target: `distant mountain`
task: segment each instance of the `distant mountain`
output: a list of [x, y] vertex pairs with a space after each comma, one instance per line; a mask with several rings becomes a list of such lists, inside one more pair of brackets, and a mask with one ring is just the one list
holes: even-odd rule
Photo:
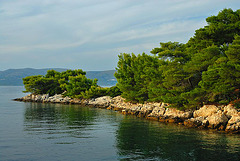
[[105, 71], [86, 71], [87, 75], [86, 73], [86, 77], [92, 79], [97, 78], [98, 80], [98, 85], [103, 86], [112, 86], [116, 85], [117, 81], [115, 77], [114, 76], [114, 72], [115, 74], [116, 70], [109, 70]]
[[[22, 69], [9, 69], [4, 71], [0, 71], [0, 86], [22, 86], [23, 84], [22, 78], [23, 78], [27, 76], [38, 75], [44, 75], [46, 74], [48, 70], [52, 69], [57, 71], [60, 72], [65, 71], [68, 69], [60, 68], [52, 68], [38, 69], [28, 68], [24, 68]], [[116, 83], [117, 82], [115, 77], [114, 76], [115, 70], [109, 70], [107, 71], [87, 71], [87, 72], [86, 76], [91, 79], [97, 78], [98, 80], [98, 85], [103, 86], [114, 86]]]

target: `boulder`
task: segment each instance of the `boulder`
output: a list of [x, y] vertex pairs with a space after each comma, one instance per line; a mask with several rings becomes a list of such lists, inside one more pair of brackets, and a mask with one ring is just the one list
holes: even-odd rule
[[106, 107], [109, 106], [112, 100], [113, 99], [109, 96], [102, 96], [104, 97], [100, 97], [89, 101], [88, 104], [91, 105], [102, 107]]
[[238, 122], [238, 123], [230, 125], [230, 124], [227, 125], [225, 130], [228, 132], [239, 133], [240, 133], [240, 122]]
[[154, 109], [154, 105], [152, 104], [148, 104], [150, 103], [146, 104], [143, 104], [141, 108], [141, 112], [144, 113], [149, 113]]
[[125, 99], [120, 96], [118, 96], [113, 98], [112, 99], [112, 100], [110, 104], [111, 107], [114, 108], [123, 108], [124, 107], [125, 109], [125, 106], [122, 105], [126, 104], [125, 101]]
[[194, 111], [193, 116], [195, 118], [202, 116], [203, 117], [208, 117], [218, 112], [219, 108], [214, 105], [205, 105], [198, 110]]
[[142, 106], [137, 104], [137, 105], [130, 106], [132, 107], [130, 109], [134, 111], [141, 111], [142, 107]]
[[192, 117], [193, 112], [192, 111], [188, 111], [184, 112], [186, 111], [181, 111], [174, 108], [167, 108], [164, 114], [165, 117], [172, 118], [179, 118], [183, 120], [187, 119], [191, 117]]
[[238, 113], [237, 109], [232, 105], [230, 104], [224, 107], [224, 112], [228, 119], [231, 119], [232, 116], [238, 114]]
[[184, 121], [184, 125], [188, 127], [195, 127], [206, 128], [204, 127], [208, 126], [209, 123], [208, 120], [207, 121], [204, 117], [200, 116], [199, 117], [193, 118], [188, 119]]
[[164, 116], [170, 118], [177, 118], [179, 113], [179, 110], [177, 110], [173, 108], [167, 108], [165, 111]]
[[43, 101], [45, 101], [49, 98], [49, 94], [43, 94], [41, 97], [42, 102]]
[[228, 125], [231, 125], [235, 124], [240, 123], [240, 114], [239, 113], [237, 114], [232, 115], [231, 119], [228, 121]]
[[219, 110], [217, 113], [213, 113], [212, 115], [207, 117], [206, 119], [208, 120], [210, 128], [219, 128], [221, 125], [224, 126], [227, 124], [228, 120], [229, 119], [225, 116], [224, 112], [223, 112]]
[[152, 112], [148, 115], [152, 116], [164, 116], [165, 110], [167, 109], [160, 107], [155, 107], [156, 108], [153, 108]]
[[36, 102], [41, 102], [42, 101], [41, 97], [42, 99], [41, 95], [35, 95], [34, 100]]

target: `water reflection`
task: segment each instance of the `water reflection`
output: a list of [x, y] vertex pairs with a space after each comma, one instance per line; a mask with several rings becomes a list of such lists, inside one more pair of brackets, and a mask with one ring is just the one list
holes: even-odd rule
[[240, 156], [240, 135], [231, 135], [219, 134], [215, 132], [192, 129], [188, 129], [184, 127], [175, 125], [164, 125], [166, 124], [150, 121], [142, 120], [137, 118], [131, 117], [126, 117], [121, 123], [118, 130], [117, 135], [117, 144], [118, 152], [122, 159], [123, 160], [239, 160]]
[[[25, 113], [25, 130], [29, 134], [40, 135], [47, 138], [43, 139], [55, 139], [71, 137], [78, 138], [90, 137], [86, 132], [86, 130], [80, 130], [83, 128], [87, 128], [93, 122], [97, 115], [96, 111], [86, 107], [80, 107], [76, 105], [49, 104], [31, 103], [27, 103]], [[69, 142], [64, 142], [67, 143]]]
[[225, 160], [238, 161], [240, 157], [240, 135], [231, 135], [221, 134], [210, 131], [191, 129], [173, 124], [165, 124], [154, 121], [146, 120], [132, 116], [126, 116], [112, 111], [85, 107], [80, 107], [76, 105], [48, 104], [30, 103], [26, 103], [24, 122], [24, 129], [28, 136], [39, 136], [39, 140], [35, 138], [31, 140], [42, 142], [48, 146], [65, 144], [64, 146], [70, 145], [76, 147], [68, 151], [64, 148], [67, 153], [77, 157], [81, 154], [82, 158], [93, 160], [178, 160]]

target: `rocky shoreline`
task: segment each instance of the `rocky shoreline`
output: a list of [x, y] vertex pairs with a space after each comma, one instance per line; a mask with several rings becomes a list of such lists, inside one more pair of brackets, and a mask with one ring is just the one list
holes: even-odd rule
[[125, 102], [124, 98], [119, 96], [112, 98], [108, 96], [100, 97], [99, 98], [86, 100], [87, 99], [73, 99], [69, 97], [64, 97], [60, 95], [49, 96], [49, 94], [39, 95], [30, 94], [24, 97], [15, 99], [13, 100], [17, 101], [32, 102], [51, 103], [74, 104], [78, 104], [86, 106], [90, 106], [112, 110], [118, 111], [124, 114], [129, 114], [134, 115], [148, 119], [159, 121], [161, 122], [176, 123], [191, 127], [205, 129], [213, 129], [224, 132], [240, 134], [240, 111], [230, 104], [225, 106], [205, 105], [197, 110], [182, 111], [172, 108], [168, 108], [169, 104], [163, 103], [156, 103], [134, 104], [129, 102]]

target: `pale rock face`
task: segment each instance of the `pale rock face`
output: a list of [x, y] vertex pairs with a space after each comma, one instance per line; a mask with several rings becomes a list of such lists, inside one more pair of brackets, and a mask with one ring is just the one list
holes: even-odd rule
[[125, 102], [125, 99], [120, 96], [116, 96], [118, 97], [114, 97], [112, 100], [113, 103], [121, 103]]
[[165, 116], [173, 118], [176, 118], [178, 115], [178, 110], [171, 108], [167, 108], [164, 115]]
[[179, 117], [180, 118], [187, 119], [192, 117], [193, 113], [193, 111], [189, 111], [179, 114], [178, 118]]
[[141, 106], [135, 105], [133, 107], [132, 105], [130, 109], [133, 111], [140, 111], [141, 110]]
[[230, 104], [224, 107], [224, 112], [225, 114], [228, 118], [229, 119], [234, 115], [238, 114], [238, 112], [234, 106]]
[[49, 94], [45, 94], [41, 96], [41, 100], [45, 101], [46, 100], [49, 98]]
[[193, 114], [194, 117], [200, 117], [200, 116], [204, 117], [208, 117], [216, 113], [218, 113], [216, 112], [220, 109], [214, 105], [204, 105], [203, 107], [198, 110], [196, 110]]
[[155, 107], [152, 112], [151, 115], [152, 116], [163, 116], [165, 112], [166, 109], [159, 106], [160, 107]]
[[199, 117], [189, 119], [192, 121], [198, 121], [202, 122], [206, 119], [204, 117], [201, 116]]
[[145, 104], [147, 105], [142, 105], [141, 111], [144, 112], [152, 111], [154, 107], [154, 105], [150, 104]]
[[231, 119], [228, 121], [228, 125], [237, 124], [239, 123], [240, 125], [240, 114], [234, 114], [236, 115], [232, 115]]
[[191, 117], [192, 116], [192, 112], [191, 111], [187, 111], [187, 112], [182, 111], [172, 108], [167, 108], [164, 115], [165, 116], [172, 118], [176, 118], [176, 117], [184, 119], [187, 119]]
[[111, 103], [111, 99], [112, 100], [110, 96], [104, 96], [102, 97], [96, 98], [95, 100], [89, 101], [89, 104], [92, 105], [107, 106]]
[[31, 95], [31, 99], [34, 100], [35, 99], [35, 95]]
[[122, 106], [126, 104], [125, 101], [125, 99], [120, 96], [116, 96], [118, 97], [114, 97], [111, 102], [111, 106], [113, 107], [124, 108], [128, 108], [126, 106]]
[[204, 117], [200, 116], [200, 117], [193, 118], [187, 119], [189, 120], [184, 121], [184, 125], [192, 127], [197, 127], [204, 126], [205, 127], [208, 123], [208, 122]]
[[227, 123], [228, 119], [224, 114], [222, 111], [218, 111], [217, 113], [214, 113], [210, 116], [206, 118], [209, 122], [209, 124], [214, 126], [214, 127], [219, 125], [223, 125], [221, 124], [225, 125]]

